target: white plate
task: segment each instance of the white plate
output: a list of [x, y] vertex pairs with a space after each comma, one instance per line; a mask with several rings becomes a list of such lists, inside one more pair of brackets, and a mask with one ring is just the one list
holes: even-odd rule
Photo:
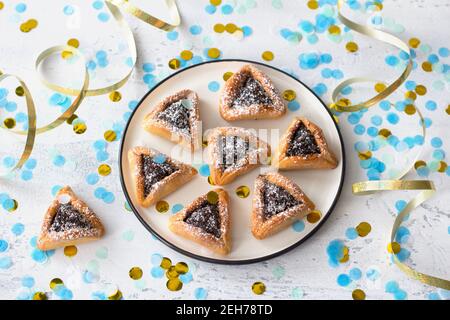
[[[121, 179], [124, 192], [133, 211], [146, 228], [162, 241], [177, 251], [195, 258], [211, 262], [235, 264], [262, 261], [284, 253], [301, 243], [319, 228], [332, 211], [341, 191], [344, 175], [344, 150], [341, 136], [331, 114], [323, 103], [310, 89], [293, 77], [273, 67], [250, 61], [234, 60], [221, 60], [208, 62], [183, 69], [164, 80], [152, 89], [141, 101], [131, 116], [125, 129], [120, 152]], [[319, 170], [287, 171], [282, 173], [295, 181], [316, 205], [322, 213], [321, 220], [313, 224], [304, 219], [304, 230], [299, 232], [290, 227], [264, 240], [258, 240], [253, 237], [250, 230], [250, 215], [254, 180], [259, 173], [271, 167], [256, 169], [238, 178], [232, 183], [223, 187], [230, 194], [232, 230], [232, 252], [224, 257], [215, 254], [195, 243], [173, 234], [168, 228], [168, 221], [173, 205], [178, 204], [186, 206], [197, 197], [215, 188], [207, 182], [207, 177], [199, 175], [193, 180], [165, 198], [171, 207], [167, 213], [163, 214], [157, 212], [154, 206], [146, 209], [139, 206], [135, 199], [134, 189], [127, 158], [127, 151], [136, 146], [145, 146], [154, 148], [179, 160], [186, 161], [188, 153], [175, 152], [183, 149], [164, 139], [146, 132], [142, 127], [143, 118], [152, 108], [157, 103], [165, 97], [185, 88], [191, 89], [198, 93], [200, 100], [200, 116], [203, 123], [203, 131], [219, 126], [236, 126], [259, 129], [279, 129], [279, 133], [283, 134], [294, 116], [300, 115], [308, 118], [321, 127], [330, 147], [340, 162], [335, 170]], [[208, 89], [208, 84], [212, 81], [217, 81], [222, 87], [224, 83], [222, 78], [224, 73], [230, 71], [234, 72], [247, 63], [253, 63], [270, 77], [281, 93], [288, 88], [294, 90], [301, 106], [298, 111], [288, 111], [281, 119], [269, 120], [227, 122], [221, 118], [218, 109], [219, 91], [213, 92]], [[234, 189], [243, 185], [250, 187], [251, 195], [244, 199], [237, 196]], [[276, 134], [274, 139], [265, 139], [275, 151], [278, 144], [278, 139]]]

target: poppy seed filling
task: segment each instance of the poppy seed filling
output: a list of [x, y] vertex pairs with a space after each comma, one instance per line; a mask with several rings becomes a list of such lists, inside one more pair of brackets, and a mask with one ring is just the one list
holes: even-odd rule
[[289, 144], [288, 149], [286, 153], [287, 156], [302, 156], [306, 155], [317, 154], [321, 152], [318, 146], [314, 136], [306, 127], [301, 121], [295, 132]]
[[219, 209], [217, 204], [212, 204], [205, 200], [199, 207], [188, 213], [184, 221], [185, 222], [196, 227], [198, 227], [217, 238], [221, 238], [221, 235]]
[[142, 174], [144, 178], [144, 196], [146, 197], [152, 190], [155, 184], [177, 171], [178, 169], [166, 161], [161, 163], [155, 162], [151, 156], [145, 155], [141, 155], [142, 167]]
[[191, 131], [189, 118], [190, 116], [190, 108], [188, 108], [183, 104], [183, 100], [180, 100], [174, 103], [173, 103], [166, 108], [157, 115], [157, 118], [166, 122], [170, 125], [176, 130], [186, 133], [190, 133]]
[[75, 229], [91, 229], [92, 227], [91, 223], [74, 207], [69, 203], [65, 204], [60, 204], [54, 217], [49, 229], [50, 232], [62, 232]]
[[233, 102], [232, 107], [247, 107], [253, 105], [271, 105], [273, 100], [269, 97], [261, 84], [257, 80], [250, 76], [249, 75], [243, 84], [238, 93], [236, 98]]
[[263, 214], [266, 219], [268, 219], [275, 215], [285, 211], [289, 209], [302, 203], [302, 202], [296, 199], [288, 192], [284, 189], [272, 183], [265, 181], [263, 186], [262, 195], [263, 205]]

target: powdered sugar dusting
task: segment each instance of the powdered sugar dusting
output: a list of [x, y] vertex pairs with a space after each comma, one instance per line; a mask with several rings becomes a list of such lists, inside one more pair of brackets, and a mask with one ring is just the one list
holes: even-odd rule
[[222, 233], [221, 231], [220, 222], [219, 209], [217, 204], [211, 204], [207, 201], [203, 201], [203, 203], [197, 208], [192, 211], [187, 213], [187, 216], [184, 221], [189, 224], [202, 229], [202, 230], [213, 235], [217, 238], [220, 238]]
[[144, 178], [144, 196], [146, 197], [152, 190], [158, 182], [162, 180], [166, 177], [169, 176], [179, 169], [170, 164], [166, 161], [162, 163], [158, 163], [154, 161], [152, 157], [148, 155], [141, 155], [142, 166], [141, 168], [142, 172], [141, 173]]
[[317, 144], [316, 140], [313, 134], [306, 127], [303, 122], [300, 122], [293, 135], [289, 143], [289, 146], [286, 153], [287, 156], [303, 156], [312, 154], [316, 154], [320, 153], [320, 149]]
[[162, 121], [163, 121], [175, 131], [185, 134], [190, 134], [191, 131], [189, 118], [192, 110], [192, 108], [186, 107], [182, 99], [170, 105], [164, 110], [157, 114], [157, 118]]
[[271, 107], [270, 106], [272, 101], [263, 88], [259, 82], [250, 76], [245, 80], [243, 85], [240, 89], [239, 94], [233, 102], [232, 106], [236, 108], [240, 108], [247, 107], [251, 105], [257, 105], [259, 104]]
[[278, 214], [287, 210], [302, 203], [302, 202], [296, 199], [287, 191], [281, 187], [274, 184], [266, 180], [264, 183], [262, 191], [263, 213], [266, 218], [270, 218], [274, 215]]

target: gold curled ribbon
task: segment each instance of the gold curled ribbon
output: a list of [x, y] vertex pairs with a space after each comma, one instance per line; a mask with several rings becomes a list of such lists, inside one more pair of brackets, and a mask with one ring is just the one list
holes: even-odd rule
[[[89, 75], [86, 65], [86, 60], [82, 53], [76, 48], [69, 46], [57, 46], [49, 48], [40, 53], [36, 59], [35, 66], [39, 79], [47, 88], [60, 93], [76, 97], [68, 109], [57, 118], [46, 125], [36, 128], [36, 120], [37, 116], [34, 102], [31, 94], [24, 81], [17, 76], [6, 74], [0, 74], [0, 82], [9, 77], [14, 77], [20, 84], [23, 88], [27, 106], [28, 126], [27, 130], [13, 130], [7, 129], [12, 133], [27, 136], [24, 149], [17, 164], [12, 168], [4, 173], [1, 173], [0, 176], [6, 176], [15, 170], [20, 169], [29, 158], [33, 149], [36, 135], [49, 131], [57, 127], [73, 116], [83, 100], [87, 96], [96, 96], [110, 93], [120, 88], [127, 82], [133, 71], [137, 60], [137, 51], [135, 39], [130, 27], [125, 20], [120, 10], [121, 9], [148, 24], [165, 31], [171, 31], [181, 23], [177, 6], [175, 0], [166, 0], [167, 7], [174, 22], [170, 24], [161, 20], [134, 6], [125, 0], [105, 0], [107, 7], [126, 36], [129, 49], [131, 53], [132, 65], [126, 75], [118, 81], [110, 85], [104, 87], [89, 89]], [[47, 80], [39, 71], [39, 66], [47, 59], [54, 54], [60, 52], [69, 52], [77, 56], [81, 57], [84, 65], [84, 80], [80, 89], [70, 88], [55, 84]], [[4, 126], [0, 125], [1, 128], [8, 129]]]
[[[412, 69], [413, 63], [408, 45], [398, 38], [388, 33], [366, 26], [355, 23], [344, 16], [341, 12], [343, 0], [338, 0], [337, 6], [338, 10], [338, 17], [341, 22], [350, 29], [374, 39], [390, 44], [407, 53], [409, 58], [407, 65], [400, 76], [383, 90], [373, 97], [365, 101], [356, 104], [348, 105], [340, 104], [337, 99], [340, 94], [342, 89], [351, 84], [365, 82], [381, 82], [372, 79], [361, 77], [352, 78], [345, 80], [336, 86], [332, 93], [332, 101], [336, 110], [342, 112], [352, 112], [367, 109], [376, 104], [387, 97], [399, 88], [409, 75]], [[396, 179], [392, 180], [368, 181], [358, 182], [353, 184], [352, 189], [353, 194], [358, 195], [365, 195], [383, 191], [410, 190], [420, 190], [420, 193], [410, 200], [403, 210], [400, 211], [393, 224], [390, 238], [391, 244], [395, 242], [395, 237], [399, 228], [405, 217], [424, 202], [430, 198], [435, 194], [436, 190], [432, 181], [426, 180], [401, 180], [413, 167], [406, 167], [400, 173]], [[394, 252], [393, 257], [394, 263], [406, 274], [410, 277], [429, 285], [445, 289], [450, 291], [450, 281], [448, 280], [428, 275], [417, 271], [399, 260]], [[423, 136], [425, 139], [426, 129], [423, 116], [419, 109], [416, 107], [422, 129]], [[420, 152], [418, 152], [413, 163], [418, 159]]]

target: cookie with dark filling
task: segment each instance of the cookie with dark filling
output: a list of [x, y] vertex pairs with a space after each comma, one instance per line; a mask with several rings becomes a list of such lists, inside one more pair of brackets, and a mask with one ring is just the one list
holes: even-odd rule
[[308, 198], [296, 183], [279, 173], [272, 172], [263, 175], [259, 175], [255, 181], [252, 214], [251, 218], [252, 232], [256, 239], [263, 239], [280, 231], [291, 225], [296, 220], [302, 218], [312, 211], [315, 207], [314, 203]]
[[267, 75], [252, 65], [245, 65], [228, 79], [225, 84], [221, 93], [219, 104], [219, 110], [221, 115], [225, 120], [229, 121], [249, 119], [274, 119], [283, 116], [286, 112], [286, 107], [277, 89]]
[[265, 142], [260, 139], [250, 131], [239, 127], [219, 127], [212, 130], [208, 136], [208, 150], [210, 165], [210, 175], [214, 184], [219, 185], [224, 185], [230, 183], [239, 176], [244, 174], [265, 163], [270, 155], [270, 146]]
[[100, 220], [97, 216], [83, 201], [78, 198], [68, 185], [58, 192], [55, 199], [47, 211], [42, 225], [40, 234], [37, 241], [37, 247], [42, 250], [48, 250], [71, 245], [77, 245], [86, 242], [96, 240], [102, 237], [104, 233], [104, 228]]
[[286, 170], [307, 169], [332, 169], [337, 167], [338, 162], [335, 156], [329, 148], [323, 133], [319, 127], [304, 117], [298, 117], [294, 119], [281, 139], [277, 150], [271, 163], [277, 168]]
[[201, 146], [201, 126], [199, 126], [200, 117], [199, 108], [199, 100], [197, 95], [194, 91], [185, 89], [167, 97], [153, 108], [150, 113], [145, 116], [143, 125], [145, 130], [149, 132], [160, 136], [176, 143], [180, 143], [193, 151], [197, 149]]
[[129, 164], [134, 182], [135, 195], [138, 203], [144, 207], [148, 207], [177, 189], [192, 179], [197, 173], [196, 169], [188, 165], [173, 159], [166, 155], [161, 153], [157, 150], [143, 147], [136, 147], [128, 151]]
[[225, 255], [229, 253], [231, 249], [231, 224], [229, 208], [229, 198], [226, 191], [222, 189], [216, 189], [206, 194], [199, 197], [181, 211], [170, 217], [169, 224], [169, 229], [176, 234], [193, 241], [221, 255]]

